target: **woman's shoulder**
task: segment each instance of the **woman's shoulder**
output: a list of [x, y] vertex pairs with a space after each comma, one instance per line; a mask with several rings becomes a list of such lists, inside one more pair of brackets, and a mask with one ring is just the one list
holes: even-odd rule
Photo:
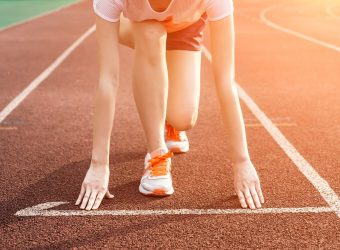
[[234, 9], [233, 2], [232, 0], [205, 0], [206, 2], [206, 11], [208, 16], [208, 20], [211, 21], [216, 21], [221, 19], [227, 16], [231, 15]]
[[119, 21], [120, 15], [121, 11], [122, 12], [124, 0], [93, 0], [93, 8], [95, 13], [99, 16], [106, 20], [111, 22], [115, 22]]

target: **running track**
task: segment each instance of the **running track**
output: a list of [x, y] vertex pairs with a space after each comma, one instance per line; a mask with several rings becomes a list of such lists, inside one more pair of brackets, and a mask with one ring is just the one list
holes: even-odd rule
[[[93, 33], [65, 54], [65, 50], [92, 27], [94, 18], [90, 1], [85, 1], [62, 10], [0, 32], [0, 119], [0, 156], [1, 248], [11, 249], [26, 248], [38, 249], [45, 248], [161, 248], [317, 248], [338, 249], [340, 245], [340, 212], [339, 207], [340, 181], [340, 83], [340, 53], [340, 33], [336, 31], [339, 26], [340, 4], [335, 1], [330, 5], [317, 1], [281, 1], [243, 0], [236, 2], [236, 79], [239, 84], [251, 156], [258, 170], [266, 200], [265, 208], [257, 213], [248, 214], [246, 209], [240, 214], [238, 200], [233, 194], [231, 170], [226, 154], [225, 137], [219, 116], [208, 52], [206, 50], [202, 62], [202, 88], [199, 119], [196, 127], [188, 133], [191, 141], [191, 153], [175, 157], [173, 170], [175, 195], [164, 199], [146, 198], [137, 192], [145, 151], [145, 142], [131, 92], [130, 76], [133, 51], [121, 46], [121, 84], [112, 139], [110, 163], [111, 169], [110, 189], [115, 196], [114, 200], [105, 200], [97, 212], [79, 214], [78, 208], [73, 205], [79, 193], [79, 189], [90, 160], [94, 94], [98, 73], [96, 65], [96, 45]], [[12, 101], [31, 83], [38, 83], [43, 80], [17, 107]], [[45, 203], [51, 207], [45, 210], [28, 208]], [[206, 46], [209, 51], [209, 39], [206, 35]], [[65, 202], [58, 205], [50, 202]], [[162, 211], [167, 214], [155, 214]]]

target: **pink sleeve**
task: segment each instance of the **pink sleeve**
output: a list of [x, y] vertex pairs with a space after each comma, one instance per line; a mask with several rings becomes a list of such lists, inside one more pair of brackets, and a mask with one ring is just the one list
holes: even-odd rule
[[106, 20], [111, 22], [115, 22], [119, 21], [120, 15], [122, 11], [123, 5], [123, 0], [93, 0], [93, 8], [95, 13], [102, 18]]
[[207, 8], [206, 10], [209, 22], [210, 21], [216, 21], [221, 19], [227, 16], [231, 15], [234, 9], [232, 0], [208, 0]]

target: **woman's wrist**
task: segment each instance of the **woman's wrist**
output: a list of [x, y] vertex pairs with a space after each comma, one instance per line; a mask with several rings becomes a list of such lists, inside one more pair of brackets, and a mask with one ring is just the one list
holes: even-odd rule
[[231, 156], [231, 162], [233, 167], [238, 165], [239, 164], [246, 162], [252, 161], [250, 160], [250, 156], [247, 154], [243, 154], [241, 155], [237, 155]]
[[96, 166], [108, 166], [109, 164], [109, 155], [105, 156], [102, 155], [100, 156], [96, 154], [92, 153], [91, 161], [91, 165]]

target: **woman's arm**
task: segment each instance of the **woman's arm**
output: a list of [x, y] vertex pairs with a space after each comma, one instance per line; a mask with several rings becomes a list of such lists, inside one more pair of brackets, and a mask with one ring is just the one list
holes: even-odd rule
[[217, 21], [213, 21], [209, 22], [211, 41], [212, 62], [213, 72], [215, 80], [216, 89], [221, 109], [222, 116], [228, 135], [229, 149], [230, 149], [234, 175], [234, 186], [242, 207], [246, 208], [248, 204], [249, 208], [261, 207], [260, 201], [264, 202], [258, 177], [255, 169], [250, 159], [247, 147], [247, 143], [244, 123], [236, 86], [234, 80], [234, 30], [233, 16], [232, 15]]
[[111, 198], [113, 197], [108, 190], [109, 172], [109, 160], [110, 140], [115, 110], [115, 105], [119, 81], [119, 59], [118, 40], [119, 22], [109, 22], [96, 15], [96, 36], [98, 52], [99, 72], [99, 81], [96, 92], [93, 127], [93, 143], [91, 163], [81, 187], [81, 191], [75, 205], [79, 205], [82, 200], [80, 208], [89, 210], [98, 208], [104, 196]]
[[99, 81], [97, 89], [94, 114], [93, 148], [92, 151], [92, 162], [96, 164], [109, 164], [109, 154], [110, 138], [112, 127], [115, 109], [116, 94], [117, 94], [119, 83], [119, 43], [118, 39], [119, 33], [119, 22], [109, 22], [97, 16], [96, 17], [96, 36], [98, 52], [99, 74]]

